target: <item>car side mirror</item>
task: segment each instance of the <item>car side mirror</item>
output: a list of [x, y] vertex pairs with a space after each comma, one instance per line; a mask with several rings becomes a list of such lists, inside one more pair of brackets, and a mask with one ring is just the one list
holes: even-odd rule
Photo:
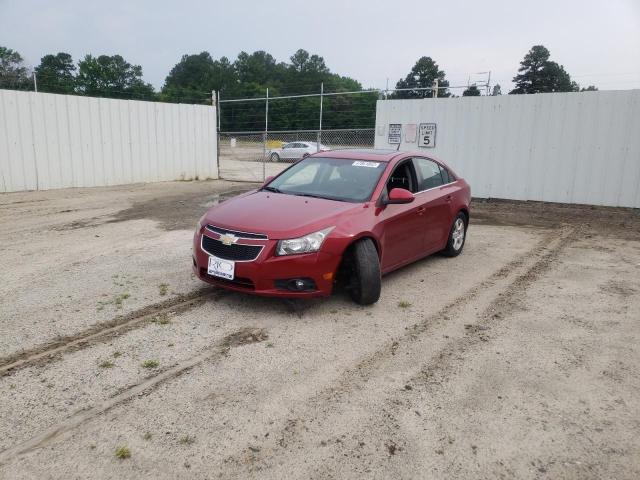
[[268, 176], [264, 181], [262, 185], [266, 185], [270, 182], [276, 177], [274, 176]]
[[409, 191], [403, 188], [394, 188], [388, 193], [388, 198], [385, 203], [388, 204], [405, 204], [413, 202], [415, 198], [413, 194]]

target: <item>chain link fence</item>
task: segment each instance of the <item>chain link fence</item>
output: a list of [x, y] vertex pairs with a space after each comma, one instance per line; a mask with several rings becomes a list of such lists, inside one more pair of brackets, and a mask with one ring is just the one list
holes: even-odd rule
[[218, 138], [219, 160], [220, 177], [229, 180], [262, 182], [268, 176], [275, 175], [291, 164], [319, 150], [374, 148], [375, 128], [359, 128], [357, 129], [309, 130], [257, 132], [220, 132]]

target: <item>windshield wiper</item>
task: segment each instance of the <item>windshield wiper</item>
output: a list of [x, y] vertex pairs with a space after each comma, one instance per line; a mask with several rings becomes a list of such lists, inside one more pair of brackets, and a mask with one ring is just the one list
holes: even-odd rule
[[331, 200], [338, 201], [345, 201], [345, 200], [338, 198], [320, 195], [308, 193], [299, 193], [295, 192], [297, 193], [292, 193], [293, 195], [300, 196], [315, 198]]
[[271, 191], [269, 192], [279, 193], [283, 193], [282, 191], [275, 187], [265, 186], [266, 187], [263, 187], [259, 190]]

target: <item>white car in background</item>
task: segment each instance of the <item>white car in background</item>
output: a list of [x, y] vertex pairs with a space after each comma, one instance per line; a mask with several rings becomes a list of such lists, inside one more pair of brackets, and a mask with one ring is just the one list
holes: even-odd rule
[[267, 158], [273, 162], [278, 162], [281, 160], [299, 160], [319, 151], [325, 151], [329, 148], [322, 144], [318, 146], [317, 142], [296, 141], [283, 144], [282, 148], [271, 149], [267, 151]]

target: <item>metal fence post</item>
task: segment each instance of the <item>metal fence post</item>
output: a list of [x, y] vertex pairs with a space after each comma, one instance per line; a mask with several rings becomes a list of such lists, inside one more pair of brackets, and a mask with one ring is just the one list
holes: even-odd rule
[[324, 96], [323, 82], [321, 82], [320, 97], [320, 101], [319, 124], [319, 130], [317, 136], [317, 152], [321, 151], [320, 150], [320, 146], [322, 137], [322, 132], [323, 110], [323, 94]]
[[266, 179], [266, 153], [267, 149], [268, 129], [268, 122], [269, 100], [269, 90], [267, 86], [266, 90], [265, 109], [265, 128], [263, 146], [263, 157], [262, 161], [263, 167], [263, 183]]
[[219, 91], [214, 90], [212, 93], [212, 104], [216, 109], [217, 123], [216, 142], [216, 160], [217, 166], [218, 178], [220, 178], [220, 130], [221, 132], [220, 125], [220, 104]]

